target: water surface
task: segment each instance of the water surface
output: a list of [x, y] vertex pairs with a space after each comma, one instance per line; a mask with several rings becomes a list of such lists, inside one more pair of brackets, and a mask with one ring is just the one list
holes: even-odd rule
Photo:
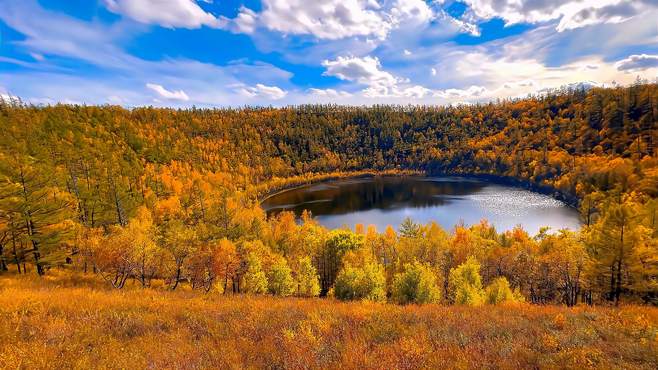
[[330, 229], [344, 227], [353, 228], [355, 224], [374, 225], [382, 232], [389, 224], [397, 229], [405, 218], [410, 217], [416, 222], [423, 223], [435, 221], [447, 229], [452, 229], [454, 225], [462, 222], [468, 226], [487, 218], [499, 231], [509, 230], [520, 224], [533, 235], [544, 225], [556, 230], [566, 228], [577, 230], [580, 226], [577, 210], [550, 196], [507, 185], [469, 178], [457, 177], [371, 177], [336, 180], [307, 185], [277, 193], [264, 201], [261, 207], [271, 215], [285, 210], [293, 211], [298, 217], [306, 208], [318, 222]]

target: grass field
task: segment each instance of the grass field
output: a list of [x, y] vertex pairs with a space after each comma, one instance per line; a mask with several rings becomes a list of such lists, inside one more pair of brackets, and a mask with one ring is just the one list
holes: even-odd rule
[[658, 369], [658, 308], [627, 306], [621, 308], [537, 306], [529, 305], [472, 307], [431, 305], [417, 306], [365, 303], [343, 303], [332, 300], [207, 295], [186, 291], [172, 292], [128, 287], [123, 291], [110, 290], [90, 276], [56, 274], [44, 278], [0, 277], [0, 368], [126, 368], [270, 368], [274, 369], [337, 368], [407, 369], [416, 368], [637, 368]]

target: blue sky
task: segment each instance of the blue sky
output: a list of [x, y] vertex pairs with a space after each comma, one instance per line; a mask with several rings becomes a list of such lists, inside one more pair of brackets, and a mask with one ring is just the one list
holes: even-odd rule
[[658, 77], [658, 0], [433, 0], [81, 0], [0, 0], [0, 97], [18, 96], [35, 104], [67, 103], [172, 106], [209, 106], [280, 105], [314, 103], [363, 104], [451, 104], [489, 101], [499, 98], [522, 96], [582, 81], [597, 85], [627, 84], [639, 77], [653, 81]]

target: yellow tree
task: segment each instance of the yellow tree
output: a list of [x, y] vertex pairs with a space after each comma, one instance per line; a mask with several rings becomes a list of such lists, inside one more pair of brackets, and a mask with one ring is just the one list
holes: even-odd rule
[[233, 282], [236, 278], [237, 272], [240, 266], [240, 259], [235, 244], [227, 239], [221, 239], [217, 244], [217, 246], [214, 251], [212, 264], [213, 272], [214, 274], [223, 278], [223, 283], [222, 290], [225, 295], [228, 291], [228, 286], [229, 280]]
[[393, 300], [400, 304], [417, 303], [415, 304], [431, 303], [439, 302], [441, 289], [438, 287], [436, 276], [429, 265], [416, 262], [405, 265], [404, 272], [396, 275], [393, 282], [392, 295]]
[[149, 287], [152, 279], [162, 272], [163, 260], [164, 255], [163, 251], [156, 242], [156, 229], [150, 211], [145, 207], [138, 208], [135, 216], [122, 231], [129, 235], [130, 257], [134, 275], [139, 280], [143, 287]]
[[297, 295], [304, 297], [317, 297], [320, 293], [320, 287], [319, 276], [309, 257], [308, 256], [300, 258], [298, 265], [297, 278]]

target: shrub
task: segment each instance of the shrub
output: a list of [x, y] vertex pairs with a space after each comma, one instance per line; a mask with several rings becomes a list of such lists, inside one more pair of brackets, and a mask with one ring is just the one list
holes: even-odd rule
[[511, 290], [508, 280], [504, 277], [499, 277], [494, 279], [492, 283], [487, 286], [485, 294], [486, 303], [491, 304], [497, 304], [505, 302], [520, 302], [524, 301], [524, 297], [520, 293], [518, 290], [514, 291]]
[[386, 280], [382, 266], [376, 263], [372, 262], [366, 264], [362, 267], [355, 267], [347, 266], [338, 274], [335, 285], [334, 293], [337, 298], [343, 300], [360, 300], [383, 301], [386, 299], [386, 292], [385, 288]]
[[440, 290], [436, 282], [436, 277], [429, 266], [415, 261], [414, 263], [405, 265], [405, 271], [395, 276], [393, 284], [392, 297], [395, 302], [401, 304], [415, 303], [418, 304], [439, 302], [440, 297]]

